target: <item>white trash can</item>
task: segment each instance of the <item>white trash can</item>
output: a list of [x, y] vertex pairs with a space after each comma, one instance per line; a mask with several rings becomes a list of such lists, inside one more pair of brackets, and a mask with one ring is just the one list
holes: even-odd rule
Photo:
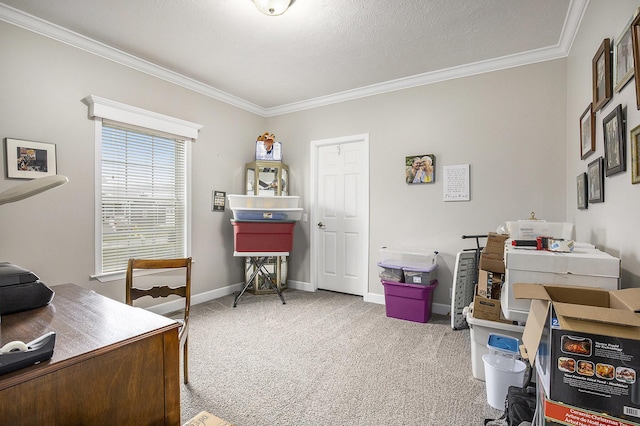
[[513, 367], [510, 368], [502, 363], [498, 362], [498, 359], [490, 354], [486, 354], [482, 356], [484, 364], [487, 400], [491, 407], [504, 411], [505, 407], [505, 402], [509, 386], [523, 386], [526, 364], [519, 360], [514, 360]]

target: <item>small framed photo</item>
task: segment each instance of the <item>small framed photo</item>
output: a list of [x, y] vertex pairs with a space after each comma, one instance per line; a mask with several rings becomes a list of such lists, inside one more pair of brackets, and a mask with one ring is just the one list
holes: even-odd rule
[[612, 99], [612, 84], [611, 61], [611, 54], [610, 39], [606, 38], [601, 44], [592, 60], [593, 109], [594, 113], [598, 111]]
[[631, 158], [631, 172], [632, 184], [640, 183], [640, 163], [639, 159], [640, 149], [640, 125], [630, 131]]
[[421, 155], [405, 156], [405, 171], [406, 169], [405, 177], [406, 183], [410, 184], [425, 183], [435, 183], [435, 155], [431, 154], [423, 154]]
[[603, 165], [604, 161], [602, 157], [599, 158], [589, 163], [587, 173], [588, 181], [587, 185], [588, 187], [588, 203], [595, 203], [604, 202], [604, 174]]
[[638, 14], [640, 11], [639, 7], [635, 12], [633, 16], [626, 25], [614, 43], [614, 91], [617, 93], [627, 84], [634, 75], [634, 68], [633, 47], [631, 31], [631, 24], [633, 20]]
[[588, 184], [587, 173], [582, 173], [577, 176], [577, 209], [583, 210], [588, 208]]
[[592, 108], [591, 102], [580, 118], [580, 133], [581, 143], [580, 147], [581, 159], [585, 159], [595, 151], [595, 115]]
[[5, 138], [5, 146], [6, 174], [7, 178], [30, 179], [53, 175], [57, 175], [56, 158], [56, 145], [51, 143], [47, 143], [28, 141], [16, 139]]
[[622, 106], [619, 105], [603, 119], [603, 127], [605, 159], [605, 166], [606, 176], [611, 176], [626, 170], [625, 139], [624, 123]]

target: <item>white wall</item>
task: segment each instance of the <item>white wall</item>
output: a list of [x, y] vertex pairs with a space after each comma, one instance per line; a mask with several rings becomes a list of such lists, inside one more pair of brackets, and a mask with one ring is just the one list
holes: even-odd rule
[[[87, 287], [119, 300], [124, 300], [124, 285], [122, 281], [103, 283], [88, 278], [94, 271], [94, 124], [88, 117], [87, 106], [80, 101], [91, 94], [204, 125], [197, 141], [193, 144], [192, 159], [193, 231], [192, 252], [195, 262], [193, 273], [193, 289], [194, 295], [243, 281], [241, 262], [232, 256], [233, 236], [229, 211], [224, 213], [212, 212], [210, 207], [212, 189], [238, 193], [242, 187], [242, 165], [252, 159], [255, 137], [264, 131], [265, 119], [115, 63], [0, 21], [0, 138], [13, 138], [57, 144], [58, 172], [69, 177], [69, 184], [17, 203], [0, 206], [0, 260], [9, 261], [36, 272], [45, 283], [52, 285], [71, 282]], [[0, 179], [0, 191], [12, 187], [21, 181]], [[4, 169], [4, 149], [0, 157]]]
[[[639, 5], [636, 1], [628, 0], [620, 1], [591, 0], [583, 19], [567, 61], [567, 194], [567, 220], [576, 224], [577, 240], [595, 243], [600, 249], [621, 258], [622, 276], [621, 283], [623, 287], [640, 287], [640, 231], [637, 225], [640, 202], [640, 185], [631, 185], [631, 171], [629, 131], [640, 124], [640, 113], [637, 108], [635, 97], [635, 80], [631, 80], [596, 116], [596, 152], [584, 160], [580, 160], [579, 118], [592, 100], [592, 60], [604, 38], [610, 38], [613, 44]], [[626, 109], [626, 122], [627, 171], [610, 177], [605, 177], [605, 203], [590, 204], [587, 210], [578, 210], [576, 206], [576, 177], [587, 170], [588, 163], [604, 155], [602, 120], [618, 105]]]
[[[496, 229], [503, 221], [528, 218], [532, 210], [538, 217], [556, 222], [565, 220], [565, 188], [566, 68], [564, 59], [449, 81], [285, 115], [269, 119], [269, 128], [284, 141], [285, 156], [292, 164], [292, 192], [301, 193], [308, 211], [309, 175], [309, 142], [315, 140], [364, 133], [370, 134], [370, 271], [369, 292], [382, 295], [383, 289], [377, 275], [378, 249], [384, 245], [407, 245], [439, 250], [441, 254], [438, 276], [440, 283], [435, 295], [435, 303], [448, 304], [456, 252], [475, 246], [473, 240], [461, 240], [462, 234], [485, 234]], [[471, 164], [471, 202], [442, 202], [442, 165]], [[407, 185], [404, 179], [404, 160], [406, 156], [427, 153], [436, 154], [436, 183], [427, 185]], [[304, 246], [297, 244], [291, 256], [290, 267], [298, 280], [309, 281], [309, 223], [300, 223], [296, 230], [304, 232]]]

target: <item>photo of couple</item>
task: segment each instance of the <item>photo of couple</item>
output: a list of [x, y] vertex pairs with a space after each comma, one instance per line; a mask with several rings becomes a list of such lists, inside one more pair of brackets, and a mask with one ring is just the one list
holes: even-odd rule
[[409, 156], [405, 158], [406, 176], [406, 183], [410, 184], [417, 183], [433, 183], [435, 180], [435, 155], [431, 154], [426, 154], [424, 155]]

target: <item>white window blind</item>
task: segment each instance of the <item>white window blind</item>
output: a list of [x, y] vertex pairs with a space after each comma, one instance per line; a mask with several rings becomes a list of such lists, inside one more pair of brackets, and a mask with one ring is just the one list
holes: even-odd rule
[[102, 233], [102, 274], [125, 270], [128, 258], [170, 258], [186, 256], [187, 203], [186, 152], [185, 141], [166, 136], [115, 125], [105, 122], [102, 126], [102, 192], [101, 197]]

